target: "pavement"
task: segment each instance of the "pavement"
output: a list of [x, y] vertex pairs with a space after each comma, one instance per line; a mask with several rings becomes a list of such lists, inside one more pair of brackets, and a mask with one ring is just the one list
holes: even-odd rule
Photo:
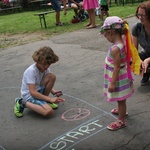
[[[10, 48], [0, 49], [0, 66], [1, 70], [0, 85], [0, 150], [150, 150], [150, 127], [149, 123], [150, 117], [150, 83], [146, 86], [141, 86], [140, 83], [141, 77], [133, 74], [134, 80], [134, 86], [135, 92], [132, 97], [127, 100], [127, 110], [129, 114], [127, 117], [127, 127], [116, 131], [110, 131], [106, 128], [108, 124], [116, 120], [117, 116], [113, 116], [110, 112], [110, 110], [116, 107], [118, 103], [109, 103], [103, 95], [103, 66], [105, 57], [110, 44], [102, 35], [99, 35], [99, 31], [100, 27], [88, 30], [84, 29], [51, 37], [46, 40], [34, 42]], [[57, 78], [55, 85], [55, 89], [62, 90], [64, 94], [62, 97], [66, 99], [65, 102], [60, 103], [59, 107], [51, 117], [45, 118], [27, 109], [24, 112], [24, 117], [20, 118], [16, 118], [13, 113], [14, 102], [15, 98], [20, 96], [20, 90], [22, 75], [24, 71], [29, 65], [33, 63], [31, 56], [35, 50], [36, 50], [43, 46], [50, 46], [60, 58], [60, 61], [51, 66], [51, 70], [56, 74]], [[128, 22], [131, 28], [133, 24], [139, 20], [133, 17], [127, 19]]]

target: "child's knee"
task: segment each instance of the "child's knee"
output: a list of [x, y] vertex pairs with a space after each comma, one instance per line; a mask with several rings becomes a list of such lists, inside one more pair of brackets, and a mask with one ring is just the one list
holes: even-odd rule
[[52, 73], [48, 73], [45, 77], [44, 81], [47, 81], [45, 82], [50, 81], [55, 81], [56, 79], [56, 75]]
[[44, 113], [43, 115], [46, 116], [50, 116], [54, 114], [54, 110], [52, 109], [47, 109]]

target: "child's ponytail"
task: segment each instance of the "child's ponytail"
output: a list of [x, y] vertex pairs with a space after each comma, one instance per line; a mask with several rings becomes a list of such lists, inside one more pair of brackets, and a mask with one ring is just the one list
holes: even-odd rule
[[125, 20], [124, 23], [126, 30], [125, 37], [125, 41], [127, 53], [127, 58], [128, 70], [128, 74], [131, 79], [132, 77], [129, 73], [129, 69], [135, 74], [139, 75], [140, 73], [140, 64], [141, 66], [140, 62], [140, 58], [138, 52], [138, 51], [133, 43], [131, 36], [131, 35], [128, 24]]

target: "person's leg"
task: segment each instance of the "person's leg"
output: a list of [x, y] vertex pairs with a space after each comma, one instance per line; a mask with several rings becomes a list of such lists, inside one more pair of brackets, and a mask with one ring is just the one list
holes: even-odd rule
[[105, 14], [108, 18], [109, 16], [109, 12], [107, 11], [105, 11]]
[[124, 101], [118, 101], [118, 118], [119, 120], [123, 120], [124, 121], [125, 120], [126, 110], [126, 100], [122, 100]]
[[104, 15], [106, 10], [106, 6], [105, 5], [101, 5], [101, 12], [100, 17], [100, 21], [103, 21], [104, 19]]
[[91, 9], [91, 21], [92, 19], [91, 23], [92, 22], [91, 26], [93, 27], [97, 26], [95, 24], [95, 9]]
[[56, 24], [59, 24], [60, 22], [60, 11], [56, 11]]
[[96, 27], [95, 22], [95, 9], [92, 9], [88, 10], [88, 11], [90, 23], [89, 21], [89, 25], [90, 24], [87, 28], [88, 29], [95, 28]]
[[51, 0], [51, 3], [53, 8], [56, 12], [55, 16], [56, 18], [56, 26], [62, 26], [63, 25], [60, 20], [60, 14], [61, 8], [59, 2], [59, 0]]
[[101, 10], [100, 19], [100, 21], [103, 21], [104, 12], [106, 11]]
[[109, 17], [109, 8], [107, 4], [105, 7], [105, 13], [106, 17]]
[[54, 111], [49, 105], [45, 103], [43, 106], [29, 102], [28, 100], [26, 103], [26, 107], [38, 113], [39, 114], [43, 115], [44, 116], [49, 116], [53, 114], [54, 112]]
[[89, 23], [86, 25], [87, 27], [91, 25], [92, 21], [91, 23], [91, 11], [89, 10], [87, 10], [89, 17]]
[[71, 8], [73, 8], [75, 13], [75, 16], [77, 16], [78, 12], [78, 7], [75, 3], [71, 3]]
[[48, 73], [44, 78], [42, 84], [45, 88], [45, 89], [43, 94], [48, 96], [50, 93], [51, 92], [56, 80], [56, 78], [55, 74], [51, 73]]
[[107, 127], [108, 129], [113, 131], [116, 130], [120, 129], [121, 128], [126, 127], [126, 123], [125, 119], [126, 113], [126, 100], [122, 100], [124, 101], [118, 101], [118, 113], [119, 117], [118, 117], [117, 121], [113, 122], [109, 125]]

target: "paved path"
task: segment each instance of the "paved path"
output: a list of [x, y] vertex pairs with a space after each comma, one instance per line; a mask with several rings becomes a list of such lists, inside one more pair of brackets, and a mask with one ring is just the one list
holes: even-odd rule
[[[129, 114], [127, 118], [127, 127], [115, 132], [109, 131], [105, 128], [110, 122], [114, 121], [117, 117], [110, 114], [110, 110], [116, 106], [116, 103], [108, 103], [103, 95], [102, 89], [103, 87], [103, 65], [107, 50], [110, 45], [99, 32], [100, 27], [89, 30], [85, 29], [52, 37], [48, 40], [40, 41], [6, 49], [0, 49], [0, 69], [1, 67], [0, 89], [0, 150], [150, 150], [150, 128], [149, 124], [150, 116], [150, 94], [149, 92], [150, 84], [144, 87], [140, 86], [139, 82], [141, 78], [138, 76], [134, 76], [135, 82], [134, 80], [135, 93], [132, 98], [128, 99], [127, 104]], [[63, 90], [64, 95], [63, 97], [67, 100], [63, 103], [60, 103], [59, 107], [51, 118], [44, 118], [27, 109], [24, 111], [24, 117], [19, 119], [15, 117], [13, 113], [14, 99], [20, 95], [20, 88], [22, 75], [25, 69], [33, 62], [31, 56], [35, 50], [36, 50], [40, 47], [46, 45], [51, 46], [60, 57], [60, 61], [52, 66], [52, 70], [57, 76], [55, 88]], [[137, 20], [134, 18], [128, 18], [128, 21], [131, 27]]]

